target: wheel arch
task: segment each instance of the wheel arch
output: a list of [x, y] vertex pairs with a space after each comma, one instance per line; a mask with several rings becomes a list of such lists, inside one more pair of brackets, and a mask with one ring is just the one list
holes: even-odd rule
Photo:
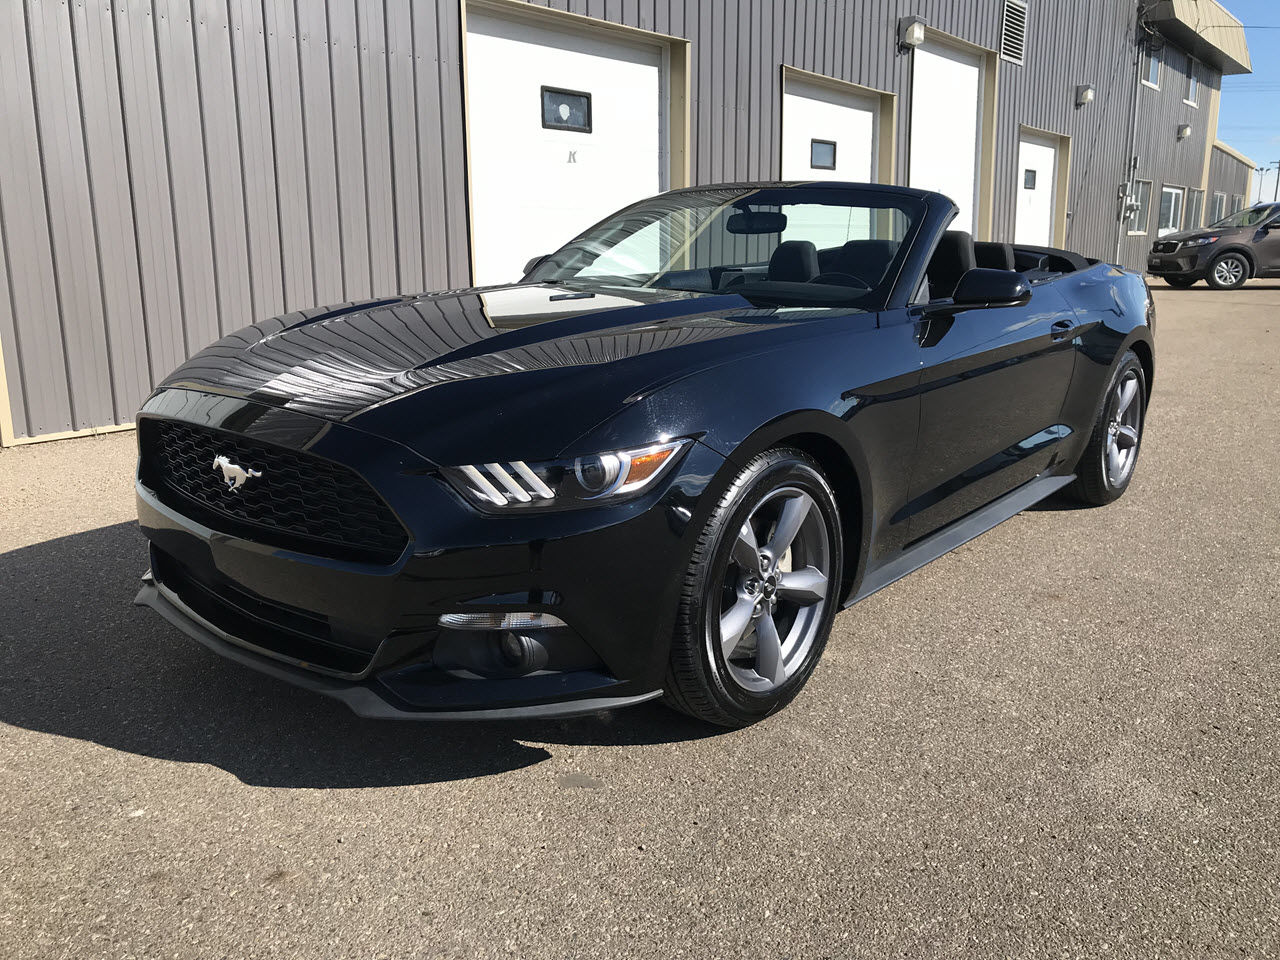
[[819, 464], [831, 485], [840, 513], [841, 532], [844, 545], [844, 563], [841, 575], [841, 603], [854, 595], [866, 568], [870, 544], [863, 532], [872, 529], [872, 507], [869, 495], [869, 471], [865, 457], [859, 447], [851, 443], [848, 424], [829, 413], [814, 410], [795, 413], [760, 427], [736, 446], [727, 459], [735, 472], [760, 453], [776, 447], [793, 447], [808, 455]]
[[1142, 366], [1146, 385], [1146, 400], [1150, 398], [1152, 392], [1154, 379], [1154, 354], [1151, 343], [1140, 337], [1135, 337], [1128, 346], [1137, 356]]
[[1235, 253], [1241, 255], [1249, 265], [1249, 276], [1245, 279], [1250, 279], [1256, 276], [1257, 270], [1257, 264], [1253, 252], [1246, 246], [1238, 244], [1233, 244], [1216, 253], [1211, 263], [1215, 262], [1221, 257], [1231, 253]]

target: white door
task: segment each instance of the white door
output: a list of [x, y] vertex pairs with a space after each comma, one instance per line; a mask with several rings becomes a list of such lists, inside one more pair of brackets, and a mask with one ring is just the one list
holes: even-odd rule
[[1015, 234], [1015, 243], [1043, 246], [1053, 246], [1053, 233], [1057, 186], [1057, 147], [1048, 140], [1025, 135], [1019, 141], [1018, 177]]
[[943, 193], [957, 204], [960, 212], [950, 228], [972, 233], [976, 224], [981, 98], [983, 81], [981, 60], [978, 56], [933, 43], [916, 48], [913, 54], [909, 172], [909, 186]]
[[787, 180], [832, 180], [858, 182], [874, 182], [876, 178], [877, 103], [871, 98], [821, 85], [787, 78], [783, 99], [782, 150], [782, 179]]
[[468, 10], [466, 76], [471, 225], [475, 284], [482, 285], [518, 281], [528, 260], [553, 251], [596, 222], [627, 204], [665, 189], [667, 144], [663, 50], [658, 47], [545, 27]]

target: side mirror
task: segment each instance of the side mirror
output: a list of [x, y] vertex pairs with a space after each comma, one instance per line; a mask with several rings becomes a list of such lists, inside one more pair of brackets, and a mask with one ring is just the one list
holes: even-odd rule
[[986, 268], [972, 268], [962, 275], [953, 294], [954, 305], [958, 307], [999, 307], [1023, 305], [1031, 299], [1031, 286], [1023, 274], [1012, 271]]
[[534, 257], [527, 262], [524, 268], [524, 275], [527, 276], [551, 255], [549, 254], [536, 256]]

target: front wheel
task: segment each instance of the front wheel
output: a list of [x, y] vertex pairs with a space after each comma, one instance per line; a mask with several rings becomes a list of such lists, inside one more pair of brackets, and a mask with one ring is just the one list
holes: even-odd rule
[[1111, 379], [1087, 447], [1076, 469], [1077, 478], [1070, 490], [1080, 501], [1096, 505], [1105, 505], [1119, 498], [1126, 490], [1131, 480], [1140, 449], [1145, 421], [1147, 389], [1144, 370], [1137, 356], [1127, 350]]
[[715, 509], [700, 536], [685, 577], [666, 686], [666, 701], [676, 709], [717, 725], [740, 728], [767, 716], [788, 703], [805, 684], [823, 651], [839, 603], [843, 550], [839, 513], [833, 493], [818, 464], [799, 450], [779, 448], [758, 455], [740, 472]]
[[1243, 286], [1250, 274], [1250, 265], [1247, 259], [1240, 253], [1228, 252], [1215, 259], [1210, 266], [1207, 281], [1210, 286], [1219, 290], [1233, 290]]

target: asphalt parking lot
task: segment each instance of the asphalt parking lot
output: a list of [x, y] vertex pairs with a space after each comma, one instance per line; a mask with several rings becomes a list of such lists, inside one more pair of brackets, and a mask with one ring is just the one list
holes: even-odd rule
[[0, 451], [0, 957], [100, 957], [1064, 957], [1270, 957], [1280, 955], [1280, 301], [1280, 282], [1255, 282], [1236, 294], [1158, 289], [1157, 374], [1144, 448], [1132, 489], [1117, 505], [1088, 511], [1057, 502], [1029, 511], [843, 614], [808, 691], [783, 714], [746, 731], [716, 733], [652, 705], [600, 717], [552, 723], [441, 726], [359, 720], [340, 705], [268, 680], [207, 652], [131, 602], [146, 559], [132, 520], [132, 435], [122, 434]]

